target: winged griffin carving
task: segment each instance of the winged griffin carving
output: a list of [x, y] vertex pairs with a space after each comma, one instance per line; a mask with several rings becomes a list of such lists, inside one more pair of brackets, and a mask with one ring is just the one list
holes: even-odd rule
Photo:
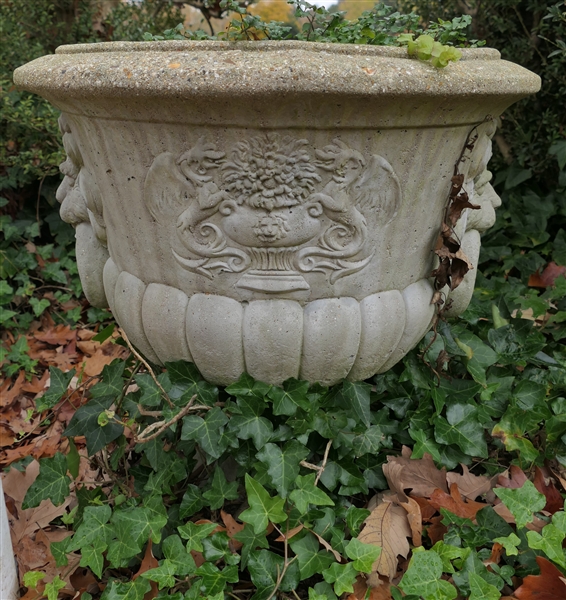
[[147, 208], [158, 223], [164, 224], [174, 219], [182, 253], [172, 250], [175, 259], [183, 268], [211, 279], [221, 272], [244, 273], [237, 286], [270, 293], [310, 288], [300, 273], [319, 272], [328, 273], [330, 282], [363, 269], [372, 259], [373, 251], [367, 247], [368, 231], [366, 215], [372, 214], [382, 228], [395, 217], [401, 198], [400, 184], [390, 164], [382, 156], [372, 155], [367, 158], [338, 139], [311, 154], [307, 140], [271, 133], [236, 142], [227, 155], [202, 137], [192, 148], [178, 156], [166, 151], [155, 158], [146, 176], [144, 198]]

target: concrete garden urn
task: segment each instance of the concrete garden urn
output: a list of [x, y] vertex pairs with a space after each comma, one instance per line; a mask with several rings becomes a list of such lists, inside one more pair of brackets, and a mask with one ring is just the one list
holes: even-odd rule
[[[109, 307], [133, 344], [155, 364], [184, 360], [194, 362], [207, 380], [221, 385], [236, 381], [244, 370], [257, 379], [276, 384], [293, 377], [329, 385], [344, 379], [361, 380], [391, 368], [426, 334], [435, 313], [431, 275], [437, 259], [433, 251], [443, 220], [456, 163], [471, 201], [481, 208], [464, 212], [454, 232], [472, 265], [477, 267], [481, 232], [491, 226], [499, 199], [491, 186], [487, 169], [495, 120], [510, 104], [539, 89], [540, 78], [519, 66], [502, 60], [494, 49], [465, 49], [461, 60], [441, 70], [407, 57], [406, 49], [296, 42], [169, 42], [69, 45], [17, 69], [13, 78], [19, 87], [42, 95], [62, 111], [60, 122], [67, 159], [61, 166], [64, 179], [58, 191], [62, 218], [76, 227], [77, 262], [87, 299], [95, 306]], [[452, 315], [465, 311], [473, 289], [476, 271], [472, 268], [452, 295]], [[464, 148], [473, 129], [476, 143]]]

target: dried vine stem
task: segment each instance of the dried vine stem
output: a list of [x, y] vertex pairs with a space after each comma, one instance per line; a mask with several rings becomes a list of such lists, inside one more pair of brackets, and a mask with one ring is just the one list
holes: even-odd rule
[[473, 127], [469, 132], [454, 167], [450, 190], [441, 225], [441, 230], [436, 242], [434, 250], [439, 259], [439, 266], [430, 274], [434, 279], [434, 292], [431, 303], [436, 305], [437, 309], [433, 321], [433, 337], [421, 355], [425, 362], [433, 372], [440, 383], [440, 370], [445, 356], [439, 356], [440, 364], [437, 360], [437, 369], [433, 368], [424, 357], [437, 338], [437, 330], [438, 322], [444, 318], [444, 313], [451, 307], [451, 301], [445, 302], [445, 294], [441, 291], [447, 284], [452, 292], [460, 285], [469, 269], [473, 267], [468, 258], [461, 249], [461, 244], [455, 232], [454, 228], [464, 209], [479, 210], [481, 206], [470, 203], [467, 192], [463, 189], [464, 175], [460, 173], [460, 165], [464, 161], [467, 152], [472, 152], [479, 137], [478, 128], [483, 124], [494, 119], [489, 114], [484, 120]]
[[[168, 428], [192, 411], [203, 410], [210, 410], [211, 407], [204, 405], [195, 405], [193, 404], [197, 397], [196, 393], [191, 398], [186, 406], [182, 408], [180, 412], [170, 419], [156, 422], [148, 426], [139, 436], [135, 435], [133, 440], [137, 443], [146, 443], [156, 438]], [[156, 411], [146, 411], [153, 416], [160, 416], [163, 414]]]
[[127, 345], [130, 350], [139, 361], [145, 366], [149, 373], [152, 378], [160, 390], [162, 394], [171, 408], [174, 408], [174, 406], [166, 391], [165, 390], [158, 380], [153, 370], [149, 364], [133, 346], [124, 330], [121, 328], [119, 328], [119, 332], [125, 341]]
[[300, 462], [300, 465], [306, 468], [317, 471], [317, 474], [314, 485], [316, 486], [318, 483], [326, 466], [329, 454], [330, 449], [332, 444], [332, 440], [329, 440], [326, 446], [324, 454], [322, 463], [320, 466], [304, 461], [304, 460]]

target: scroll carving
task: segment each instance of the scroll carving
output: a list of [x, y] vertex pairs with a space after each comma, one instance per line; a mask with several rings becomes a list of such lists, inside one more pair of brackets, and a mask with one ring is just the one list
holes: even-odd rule
[[220, 272], [242, 273], [238, 287], [271, 293], [310, 289], [301, 273], [320, 272], [327, 274], [331, 283], [364, 268], [374, 255], [368, 247], [367, 214], [373, 213], [382, 227], [394, 218], [401, 200], [400, 184], [390, 164], [381, 156], [366, 157], [337, 138], [321, 149], [311, 149], [307, 140], [269, 133], [238, 142], [226, 153], [202, 138], [190, 149], [177, 157], [170, 153], [161, 153], [154, 160], [145, 179], [144, 198], [148, 210], [160, 224], [175, 220], [178, 238], [184, 251], [172, 250], [174, 257], [183, 268], [211, 279]]

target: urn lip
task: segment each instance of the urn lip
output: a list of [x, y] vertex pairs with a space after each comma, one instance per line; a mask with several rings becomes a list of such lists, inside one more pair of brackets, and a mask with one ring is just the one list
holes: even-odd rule
[[498, 51], [491, 48], [462, 49], [462, 59], [440, 70], [427, 63], [408, 57], [406, 48], [294, 41], [229, 42], [219, 41], [171, 41], [152, 42], [108, 42], [60, 46], [54, 55], [44, 56], [18, 68], [14, 73], [14, 82], [20, 87], [64, 104], [65, 98], [116, 97], [214, 97], [219, 98], [297, 96], [319, 95], [366, 98], [385, 97], [427, 98], [442, 97], [504, 97], [507, 105], [540, 89], [541, 77], [518, 65], [501, 59]]
[[[406, 47], [383, 46], [362, 44], [346, 44], [292, 40], [232, 41], [208, 40], [164, 40], [151, 42], [143, 41], [120, 41], [62, 45], [56, 48], [55, 54], [64, 54], [103, 53], [116, 52], [164, 52], [175, 51], [180, 52], [211, 51], [218, 52], [235, 51], [256, 53], [269, 52], [278, 52], [292, 50], [301, 50], [311, 53], [329, 53], [333, 55], [365, 56], [386, 57], [414, 60], [408, 56]], [[497, 60], [501, 58], [500, 52], [495, 48], [460, 48], [462, 55], [461, 60]]]

